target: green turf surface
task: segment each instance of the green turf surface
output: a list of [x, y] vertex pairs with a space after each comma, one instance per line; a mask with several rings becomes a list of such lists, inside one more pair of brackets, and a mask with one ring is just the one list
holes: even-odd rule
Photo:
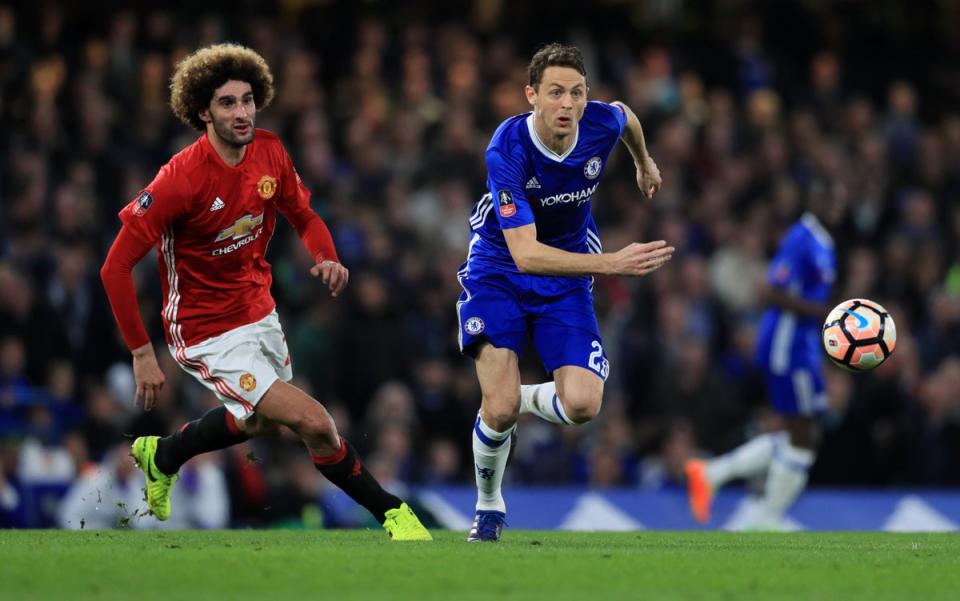
[[434, 543], [391, 543], [381, 531], [225, 531], [151, 532], [130, 530], [86, 532], [0, 530], [0, 600], [105, 599], [132, 601], [191, 599], [323, 600], [416, 599], [504, 601], [510, 599], [599, 601], [609, 599], [910, 599], [960, 599], [960, 538], [952, 534], [812, 533], [778, 534], [703, 532], [568, 533], [507, 530], [500, 544], [466, 544], [461, 532], [436, 532]]

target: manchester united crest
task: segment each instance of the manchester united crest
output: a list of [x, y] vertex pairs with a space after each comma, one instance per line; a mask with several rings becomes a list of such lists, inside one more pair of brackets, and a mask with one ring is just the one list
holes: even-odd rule
[[244, 373], [240, 378], [239, 382], [240, 386], [244, 391], [249, 392], [253, 390], [256, 386], [256, 380], [255, 376], [249, 373]]
[[263, 175], [260, 179], [257, 185], [257, 193], [264, 199], [270, 199], [275, 194], [277, 186], [277, 179], [268, 175]]

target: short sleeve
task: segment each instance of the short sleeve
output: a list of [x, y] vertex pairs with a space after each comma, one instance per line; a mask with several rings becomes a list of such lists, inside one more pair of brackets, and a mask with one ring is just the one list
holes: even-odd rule
[[140, 239], [151, 242], [158, 241], [164, 233], [171, 229], [173, 223], [188, 212], [188, 199], [179, 186], [172, 166], [168, 163], [158, 173], [154, 180], [131, 202], [119, 212], [119, 216], [124, 225]]
[[626, 111], [619, 105], [612, 104], [608, 105], [612, 110], [618, 133], [618, 137], [622, 136], [627, 124], [627, 118]]
[[510, 229], [534, 223], [533, 213], [525, 194], [524, 181], [524, 174], [517, 161], [504, 155], [499, 151], [491, 149], [486, 152], [486, 162], [488, 174], [488, 188], [493, 198], [497, 218], [502, 229]]

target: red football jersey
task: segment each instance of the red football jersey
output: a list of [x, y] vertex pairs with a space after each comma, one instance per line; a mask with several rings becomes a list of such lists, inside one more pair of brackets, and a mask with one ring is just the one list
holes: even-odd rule
[[158, 256], [164, 298], [162, 316], [167, 343], [177, 346], [190, 346], [235, 328], [260, 320], [273, 310], [275, 303], [270, 293], [272, 278], [270, 265], [264, 257], [274, 229], [278, 210], [301, 232], [311, 220], [320, 220], [309, 206], [310, 194], [296, 173], [289, 155], [276, 135], [258, 128], [242, 161], [233, 168], [223, 161], [205, 135], [173, 157], [139, 196], [118, 214], [126, 228], [145, 241], [158, 244]]

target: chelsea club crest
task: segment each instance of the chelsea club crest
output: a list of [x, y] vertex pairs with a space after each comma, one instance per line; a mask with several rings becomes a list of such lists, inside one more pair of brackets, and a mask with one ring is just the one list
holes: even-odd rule
[[596, 179], [600, 174], [602, 163], [600, 157], [596, 156], [589, 159], [584, 166], [584, 173], [585, 177], [591, 180]]
[[483, 331], [485, 326], [483, 320], [478, 317], [470, 317], [465, 321], [464, 326], [465, 331], [470, 334], [473, 335], [479, 334]]

